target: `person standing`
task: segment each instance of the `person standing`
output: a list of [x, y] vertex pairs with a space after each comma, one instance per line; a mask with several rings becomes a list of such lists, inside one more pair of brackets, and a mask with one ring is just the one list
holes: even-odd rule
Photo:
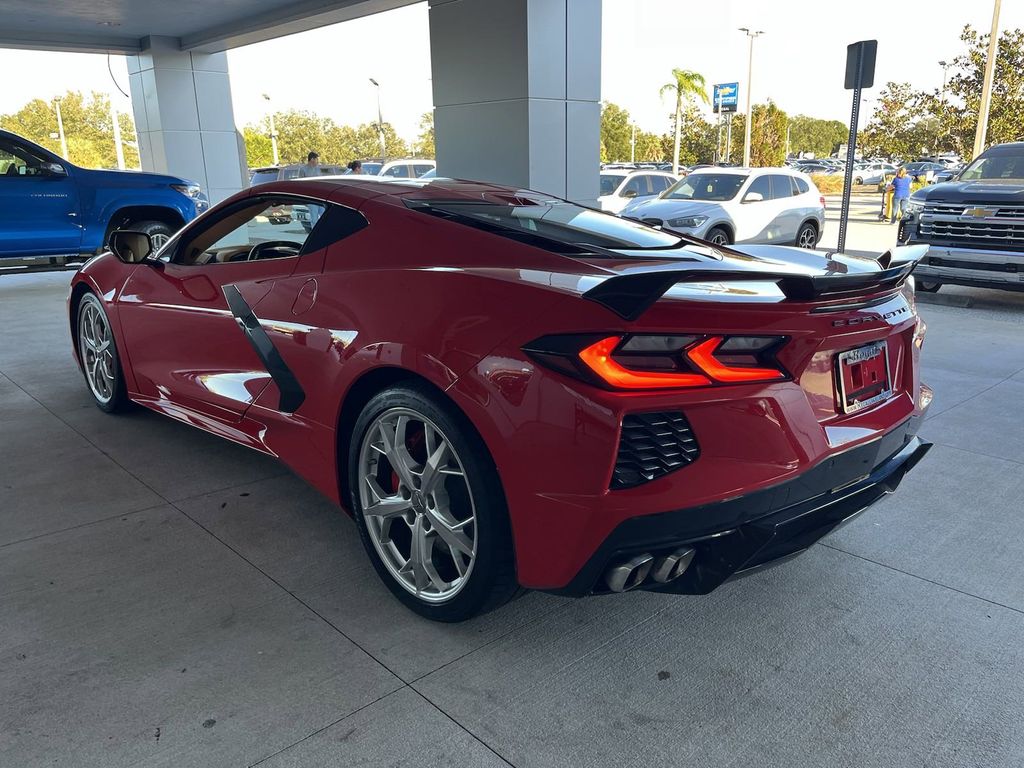
[[907, 173], [905, 167], [901, 167], [898, 171], [890, 186], [893, 191], [892, 208], [890, 224], [894, 224], [897, 220], [897, 213], [901, 219], [906, 213], [906, 209], [910, 195], [912, 179]]
[[357, 160], [353, 160], [347, 166], [351, 174], [363, 174], [361, 161]]
[[315, 177], [320, 175], [319, 162], [319, 154], [315, 151], [310, 151], [307, 156], [307, 160], [305, 164], [299, 168], [298, 176], [301, 178], [310, 177]]

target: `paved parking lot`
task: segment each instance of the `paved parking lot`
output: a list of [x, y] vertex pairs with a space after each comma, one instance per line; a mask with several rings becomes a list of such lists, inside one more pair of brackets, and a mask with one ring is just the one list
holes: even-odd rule
[[879, 766], [1019, 766], [1024, 764], [1024, 427], [1024, 296], [952, 287], [921, 309], [930, 327], [924, 350], [926, 376], [937, 396], [922, 433], [937, 445], [895, 495], [791, 564], [727, 585], [707, 598], [638, 593], [574, 601], [534, 593], [474, 622], [455, 626], [431, 625], [402, 608], [376, 579], [349, 520], [274, 461], [145, 411], [111, 418], [93, 407], [70, 356], [64, 306], [68, 274], [0, 276], [0, 607], [0, 766], [522, 766]]

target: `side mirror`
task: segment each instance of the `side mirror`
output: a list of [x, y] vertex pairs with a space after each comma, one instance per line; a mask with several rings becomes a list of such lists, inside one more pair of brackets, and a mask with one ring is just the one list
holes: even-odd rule
[[759, 202], [765, 200], [762, 194], [758, 192], [748, 192], [744, 197], [742, 202], [745, 203]]
[[621, 194], [622, 197], [627, 198], [634, 198], [638, 196], [638, 192], [634, 189], [627, 189], [629, 190], [624, 190]]
[[40, 167], [41, 174], [47, 177], [65, 177], [68, 175], [65, 167], [59, 163], [53, 162], [42, 163]]
[[127, 264], [139, 263], [153, 252], [151, 237], [147, 233], [124, 230], [116, 230], [110, 235], [109, 246], [110, 250], [118, 259]]

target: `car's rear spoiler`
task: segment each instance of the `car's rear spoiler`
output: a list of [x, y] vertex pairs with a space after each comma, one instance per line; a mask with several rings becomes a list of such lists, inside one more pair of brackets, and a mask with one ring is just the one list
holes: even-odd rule
[[837, 299], [898, 289], [905, 281], [927, 249], [901, 249], [904, 253], [887, 252], [877, 259], [881, 269], [877, 271], [850, 273], [834, 272], [822, 275], [791, 274], [775, 272], [760, 272], [741, 270], [663, 270], [638, 271], [609, 277], [583, 294], [584, 298], [601, 304], [628, 321], [636, 320], [674, 286], [681, 283], [774, 282], [786, 298], [793, 301], [812, 301], [820, 299]]

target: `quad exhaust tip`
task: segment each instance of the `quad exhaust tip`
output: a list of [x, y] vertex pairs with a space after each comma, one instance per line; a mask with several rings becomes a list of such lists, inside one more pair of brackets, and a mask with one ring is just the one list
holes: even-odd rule
[[695, 552], [693, 548], [683, 547], [667, 555], [663, 555], [656, 558], [651, 553], [642, 553], [609, 568], [605, 574], [606, 585], [613, 592], [626, 592], [639, 586], [650, 577], [655, 583], [666, 583], [679, 577], [686, 571], [694, 558]]

